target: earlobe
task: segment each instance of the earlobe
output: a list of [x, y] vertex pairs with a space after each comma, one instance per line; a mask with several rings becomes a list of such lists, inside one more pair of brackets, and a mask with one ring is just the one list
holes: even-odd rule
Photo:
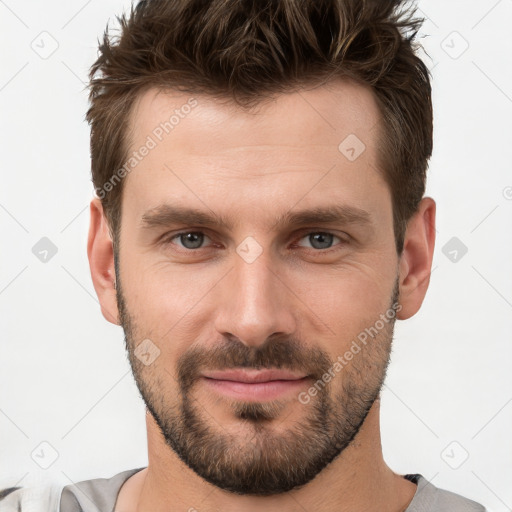
[[426, 197], [421, 201], [417, 211], [409, 221], [406, 232], [403, 251], [399, 263], [400, 301], [402, 308], [396, 316], [400, 319], [406, 319], [412, 317], [421, 307], [429, 285], [435, 241], [435, 220], [436, 204], [432, 198]]
[[102, 313], [106, 320], [120, 326], [117, 302], [115, 280], [116, 280], [114, 262], [113, 245], [107, 221], [105, 217], [101, 202], [98, 198], [94, 198], [91, 202], [90, 207], [90, 223], [87, 249], [91, 275], [94, 287], [100, 303]]

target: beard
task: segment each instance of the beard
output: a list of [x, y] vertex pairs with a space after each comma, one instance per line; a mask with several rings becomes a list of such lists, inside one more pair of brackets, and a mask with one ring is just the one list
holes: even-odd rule
[[[236, 338], [226, 338], [212, 348], [193, 346], [178, 359], [174, 374], [160, 364], [163, 358], [146, 367], [134, 354], [138, 340], [144, 339], [143, 333], [128, 310], [116, 268], [118, 307], [129, 359], [137, 386], [148, 410], [157, 424], [166, 443], [187, 466], [203, 479], [221, 489], [239, 495], [269, 496], [286, 492], [303, 486], [312, 480], [349, 446], [363, 424], [371, 408], [380, 395], [390, 358], [394, 324], [394, 318], [338, 372], [334, 380], [339, 380], [341, 389], [333, 390], [332, 381], [325, 383], [322, 378], [335, 364], [324, 350], [305, 345], [299, 340], [286, 336], [273, 336], [257, 347], [249, 347]], [[206, 370], [235, 368], [284, 369], [303, 372], [311, 378], [311, 384], [322, 383], [318, 392], [307, 404], [292, 403], [293, 412], [300, 408], [300, 421], [294, 420], [287, 428], [284, 414], [286, 407], [290, 407], [290, 399], [265, 402], [254, 402], [232, 399], [220, 401], [243, 428], [237, 433], [225, 428], [216, 421], [194, 394], [201, 373]], [[394, 289], [390, 308], [396, 306], [398, 295], [398, 280]], [[169, 386], [170, 376], [176, 380], [177, 390]], [[217, 397], [212, 397], [207, 403], [212, 404]], [[164, 346], [165, 340], [159, 340], [158, 345]]]

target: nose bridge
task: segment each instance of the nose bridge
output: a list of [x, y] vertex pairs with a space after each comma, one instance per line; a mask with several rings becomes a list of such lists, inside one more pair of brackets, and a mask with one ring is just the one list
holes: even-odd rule
[[251, 256], [247, 259], [241, 255], [235, 263], [234, 275], [238, 283], [238, 296], [241, 301], [248, 310], [259, 308], [269, 308], [274, 301], [277, 304], [282, 293], [277, 293], [276, 287], [283, 285], [276, 276], [277, 272], [276, 265], [272, 263], [272, 258], [267, 251], [258, 255], [251, 253], [255, 250], [251, 248], [247, 254]]
[[216, 328], [219, 333], [234, 336], [247, 345], [256, 346], [264, 343], [268, 337], [274, 334], [292, 334], [295, 329], [295, 323], [292, 311], [291, 295], [282, 281], [277, 276], [279, 270], [274, 259], [268, 250], [264, 250], [254, 239], [246, 240], [237, 247], [237, 252], [234, 256], [234, 267], [230, 273], [226, 285], [222, 303], [219, 303]]

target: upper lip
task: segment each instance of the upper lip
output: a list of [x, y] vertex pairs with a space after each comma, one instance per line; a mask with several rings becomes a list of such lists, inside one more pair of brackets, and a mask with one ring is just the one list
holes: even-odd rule
[[233, 369], [231, 370], [219, 370], [203, 372], [202, 375], [207, 378], [218, 380], [223, 380], [250, 383], [257, 383], [280, 380], [299, 380], [307, 376], [306, 374], [288, 370], [272, 369], [259, 370], [251, 369]]

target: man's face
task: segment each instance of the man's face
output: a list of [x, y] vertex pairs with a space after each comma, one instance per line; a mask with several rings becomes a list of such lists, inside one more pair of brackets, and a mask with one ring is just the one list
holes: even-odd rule
[[[234, 493], [268, 495], [284, 492], [308, 482], [347, 447], [359, 430], [381, 389], [390, 355], [394, 318], [389, 313], [397, 299], [397, 260], [393, 231], [391, 195], [377, 162], [378, 109], [370, 91], [346, 81], [332, 87], [281, 95], [252, 114], [201, 95], [193, 108], [182, 108], [190, 98], [184, 94], [145, 92], [132, 115], [131, 152], [146, 146], [152, 147], [126, 179], [123, 195], [120, 243], [117, 252], [117, 293], [120, 315], [137, 386], [168, 444], [201, 478]], [[204, 218], [178, 216], [175, 209], [192, 209], [224, 222], [206, 223]], [[295, 217], [298, 212], [318, 213], [329, 209], [338, 215], [331, 218]], [[161, 127], [178, 109], [172, 128], [167, 134]], [[352, 348], [353, 358], [344, 356]]]

